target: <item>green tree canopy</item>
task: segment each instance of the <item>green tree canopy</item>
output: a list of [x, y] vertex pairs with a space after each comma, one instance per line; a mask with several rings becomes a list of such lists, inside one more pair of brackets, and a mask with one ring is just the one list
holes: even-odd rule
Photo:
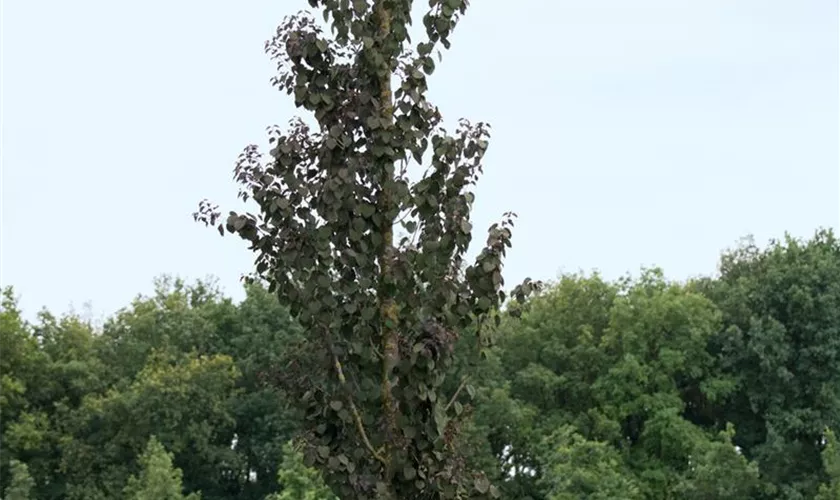
[[10, 462], [10, 478], [9, 483], [2, 496], [3, 500], [31, 500], [33, 491], [36, 483], [29, 473], [27, 465], [13, 458]]
[[[499, 459], [512, 465], [515, 476], [503, 488], [512, 496], [539, 498], [608, 497], [623, 489], [629, 498], [663, 499], [702, 491], [709, 474], [704, 467], [715, 467], [717, 459], [727, 458], [730, 469], [716, 478], [718, 488], [751, 494], [758, 486], [755, 466], [738, 455], [733, 445], [721, 440], [715, 423], [692, 422], [691, 415], [702, 414], [733, 390], [732, 380], [718, 373], [714, 357], [707, 350], [710, 341], [722, 329], [721, 316], [713, 302], [683, 285], [666, 281], [660, 270], [649, 270], [635, 280], [626, 279], [610, 284], [598, 276], [567, 275], [531, 302], [519, 321], [502, 324], [497, 333], [502, 381], [494, 390], [488, 404], [496, 410], [481, 413]], [[545, 436], [556, 436], [557, 443], [546, 442]], [[591, 463], [579, 457], [596, 456]]]
[[141, 470], [139, 476], [131, 475], [123, 492], [125, 500], [200, 500], [200, 494], [194, 493], [184, 496], [182, 489], [182, 471], [172, 465], [172, 456], [156, 438], [152, 437], [149, 441], [143, 453], [139, 459]]
[[747, 457], [758, 462], [763, 477], [775, 486], [771, 498], [794, 499], [813, 498], [824, 478], [821, 465], [821, 454], [824, 429], [840, 427], [840, 244], [831, 231], [820, 231], [811, 240], [803, 241], [788, 237], [761, 250], [751, 241], [723, 255], [720, 279], [700, 281], [696, 286], [714, 300], [722, 311], [726, 328], [713, 341], [710, 351], [720, 359], [722, 372], [736, 381], [737, 390], [727, 400], [717, 419], [738, 423], [734, 441]]
[[[463, 462], [461, 471], [483, 471], [471, 477], [473, 494], [493, 490], [507, 500], [581, 498], [819, 500], [838, 499], [838, 449], [832, 429], [838, 419], [838, 273], [840, 253], [832, 232], [822, 232], [806, 242], [788, 238], [762, 249], [748, 243], [723, 255], [720, 276], [680, 283], [667, 280], [659, 269], [645, 271], [637, 278], [608, 281], [596, 275], [567, 275], [520, 306], [502, 313], [500, 325], [466, 326], [452, 343], [444, 378], [433, 393], [447, 396], [441, 404], [457, 428], [449, 443]], [[258, 283], [247, 285], [245, 298], [240, 304], [222, 296], [211, 282], [186, 283], [163, 277], [150, 297], [141, 296], [98, 328], [74, 314], [55, 316], [44, 310], [31, 322], [24, 320], [11, 289], [5, 289], [0, 310], [0, 439], [0, 491], [5, 498], [109, 500], [134, 495], [182, 495], [200, 491], [204, 500], [265, 500], [267, 495], [318, 500], [348, 495], [329, 491], [331, 465], [348, 467], [334, 449], [327, 450], [326, 467], [313, 467], [323, 450], [319, 432], [351, 439], [355, 426], [329, 427], [327, 418], [294, 400], [303, 393], [337, 389], [319, 340], [314, 339], [272, 292]], [[380, 387], [368, 386], [375, 398], [356, 407], [361, 412], [377, 408]], [[350, 412], [346, 398], [327, 411], [346, 417]]]
[[303, 455], [295, 446], [291, 440], [283, 446], [283, 461], [278, 471], [278, 481], [282, 489], [280, 493], [276, 493], [268, 497], [267, 500], [338, 500], [325, 483], [319, 471], [303, 464]]

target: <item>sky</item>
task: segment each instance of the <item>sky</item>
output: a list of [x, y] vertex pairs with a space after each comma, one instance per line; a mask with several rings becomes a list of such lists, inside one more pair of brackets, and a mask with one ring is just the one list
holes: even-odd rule
[[[478, 232], [510, 209], [519, 215], [505, 270], [510, 286], [524, 278], [553, 279], [561, 272], [594, 271], [611, 279], [659, 265], [671, 279], [713, 274], [721, 252], [749, 234], [760, 244], [788, 233], [806, 239], [822, 226], [840, 229], [838, 2], [831, 0], [474, 0], [430, 82], [430, 97], [452, 126], [461, 117], [492, 123], [493, 133], [472, 219]], [[289, 97], [269, 86], [274, 69], [262, 47], [284, 16], [307, 6], [306, 0], [197, 1], [7, 0], [2, 2], [2, 86], [0, 284], [13, 287], [28, 317], [44, 306], [56, 314], [89, 306], [87, 313], [102, 318], [129, 304], [139, 293], [152, 293], [154, 277], [167, 274], [190, 280], [214, 275], [227, 295], [241, 298], [240, 275], [250, 271], [253, 258], [241, 241], [195, 224], [190, 216], [202, 198], [211, 198], [226, 210], [239, 208], [231, 168], [244, 145], [265, 142], [265, 126], [285, 123], [298, 112]]]

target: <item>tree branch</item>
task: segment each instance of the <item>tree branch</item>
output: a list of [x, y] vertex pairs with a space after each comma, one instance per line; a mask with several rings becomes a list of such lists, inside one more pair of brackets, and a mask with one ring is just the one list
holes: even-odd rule
[[357, 407], [352, 397], [352, 392], [349, 387], [346, 378], [344, 374], [342, 365], [337, 356], [329, 331], [324, 330], [324, 339], [333, 361], [339, 383], [342, 389], [345, 393], [346, 399], [352, 415], [357, 431], [366, 449], [370, 452], [373, 457], [387, 467], [389, 464], [387, 459], [377, 452], [370, 441], [366, 431], [365, 431], [362, 419]]
[[463, 376], [460, 384], [456, 391], [451, 398], [445, 408], [447, 412], [457, 399], [460, 393], [465, 386], [469, 378], [467, 375]]
[[366, 448], [375, 459], [387, 466], [388, 462], [382, 455], [375, 450], [367, 435], [363, 425], [362, 419], [349, 390], [348, 390], [346, 381], [341, 364], [333, 351], [334, 368], [335, 367], [339, 381], [343, 389], [345, 389], [347, 400], [358, 432]]

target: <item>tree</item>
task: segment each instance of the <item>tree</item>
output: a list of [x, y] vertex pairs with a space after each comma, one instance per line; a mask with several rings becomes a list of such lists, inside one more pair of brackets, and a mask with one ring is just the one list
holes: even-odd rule
[[283, 461], [278, 471], [278, 481], [281, 485], [282, 491], [268, 497], [267, 500], [337, 500], [325, 483], [319, 472], [312, 468], [305, 466], [302, 454], [291, 441], [284, 445], [283, 454]]
[[521, 318], [512, 323], [504, 320], [497, 332], [501, 375], [483, 378], [479, 394], [492, 387], [491, 410], [478, 412], [496, 455], [514, 475], [502, 485], [508, 498], [643, 498], [647, 499], [700, 498], [709, 491], [754, 492], [758, 480], [755, 466], [736, 454], [734, 446], [717, 434], [716, 421], [698, 418], [714, 412], [714, 403], [732, 391], [732, 381], [717, 372], [714, 359], [706, 349], [721, 327], [720, 313], [710, 300], [680, 284], [667, 281], [659, 269], [645, 271], [637, 280], [623, 279], [610, 284], [598, 276], [567, 275], [531, 302]]
[[204, 499], [240, 498], [244, 500], [261, 500], [276, 489], [277, 468], [281, 461], [283, 444], [297, 432], [301, 418], [273, 381], [296, 352], [284, 348], [300, 339], [302, 331], [275, 297], [259, 286], [247, 286], [246, 298], [240, 305], [221, 295], [212, 282], [185, 283], [165, 276], [156, 280], [152, 296], [140, 296], [96, 330], [74, 315], [56, 317], [44, 310], [33, 325], [23, 320], [11, 289], [6, 289], [0, 312], [0, 373], [3, 385], [0, 389], [0, 493], [11, 480], [10, 460], [24, 461], [36, 482], [33, 497], [41, 499], [85, 498], [120, 498], [122, 489], [150, 435], [155, 434], [174, 454], [174, 461], [183, 472], [183, 482], [189, 490], [202, 490]]
[[[2, 289], [2, 300], [0, 304], [0, 343], [2, 350], [0, 357], [0, 437], [4, 445], [0, 448], [0, 492], [10, 487], [10, 480], [16, 476], [13, 464], [17, 463], [18, 473], [25, 466], [10, 456], [10, 452], [22, 451], [9, 446], [10, 436], [10, 431], [14, 432], [15, 425], [31, 408], [28, 391], [38, 373], [44, 366], [44, 360], [28, 327], [23, 320], [11, 287]], [[21, 445], [26, 440], [20, 439]], [[32, 435], [36, 433], [19, 433]]]
[[[325, 472], [327, 481], [343, 496], [361, 498], [416, 498], [422, 495], [445, 498], [495, 492], [482, 472], [467, 470], [453, 445], [463, 418], [464, 381], [452, 395], [440, 390], [452, 361], [453, 345], [459, 334], [475, 323], [481, 324], [508, 298], [502, 290], [502, 260], [510, 243], [513, 213], [491, 227], [486, 244], [472, 265], [464, 267], [471, 236], [470, 211], [475, 197], [470, 190], [480, 175], [490, 127], [462, 120], [454, 135], [442, 128], [440, 111], [426, 100], [427, 78], [435, 69], [433, 50], [450, 47], [450, 35], [467, 8], [467, 0], [432, 0], [423, 21], [426, 36], [414, 46], [410, 38], [412, 0], [337, 1], [310, 0], [310, 6], [321, 9], [334, 34], [329, 38], [306, 13], [288, 17], [265, 47], [280, 71], [272, 83], [295, 98], [295, 105], [314, 114], [316, 129], [295, 118], [286, 133], [270, 126], [271, 159], [265, 163], [256, 146], [247, 146], [234, 169], [242, 200], [252, 199], [259, 207], [258, 215], [232, 213], [217, 229], [240, 235], [256, 254], [256, 275], [268, 283], [303, 326], [311, 343], [318, 343], [289, 374], [299, 375], [288, 381], [306, 415], [307, 458]], [[214, 226], [221, 220], [217, 208], [203, 201], [194, 218]], [[410, 160], [430, 163], [426, 173], [414, 181], [409, 174]], [[522, 301], [535, 285], [528, 280], [512, 294]], [[401, 239], [395, 232], [399, 225], [406, 233]]]
[[840, 500], [840, 448], [839, 450], [836, 436], [832, 430], [826, 428], [825, 437], [825, 447], [822, 454], [823, 469], [828, 478], [828, 482], [821, 485], [815, 500]]
[[133, 470], [137, 457], [147, 445], [150, 436], [155, 435], [175, 456], [180, 467], [191, 470], [192, 476], [184, 479], [188, 490], [198, 490], [199, 485], [210, 489], [213, 498], [226, 498], [230, 488], [236, 493], [242, 465], [232, 447], [234, 423], [228, 403], [234, 392], [238, 372], [229, 356], [196, 356], [188, 352], [175, 357], [159, 353], [151, 356], [146, 365], [130, 384], [111, 388], [105, 395], [87, 397], [81, 407], [67, 415], [64, 427], [69, 435], [63, 443], [61, 467], [65, 471], [68, 491], [67, 498], [79, 500], [117, 498]]
[[24, 396], [27, 389], [25, 378], [37, 364], [38, 349], [35, 341], [23, 320], [12, 288], [8, 287], [2, 290], [2, 302], [0, 302], [0, 338], [3, 348], [3, 355], [0, 359], [0, 401], [1, 425], [15, 417], [17, 412], [21, 411], [26, 405]]
[[732, 440], [735, 433], [734, 426], [730, 425], [720, 433], [720, 440], [697, 440], [694, 445], [691, 466], [675, 489], [681, 499], [688, 500], [722, 499], [737, 498], [741, 499], [754, 498], [761, 493], [762, 485], [759, 478], [759, 471], [756, 463], [748, 461], [733, 445]]
[[609, 500], [619, 498], [629, 500], [642, 500], [644, 497], [635, 477], [627, 467], [626, 463], [620, 452], [607, 443], [587, 440], [570, 426], [564, 426], [546, 440], [553, 445], [548, 456], [543, 459], [549, 465], [541, 481], [547, 488], [547, 500], [574, 500], [582, 498], [597, 500]]
[[[235, 497], [245, 500], [261, 500], [276, 488], [277, 469], [282, 455], [282, 446], [297, 432], [301, 418], [288, 404], [285, 394], [273, 382], [295, 353], [285, 348], [301, 339], [301, 330], [278, 300], [260, 285], [246, 286], [246, 299], [239, 304], [223, 296], [212, 281], [200, 281], [190, 284], [167, 276], [156, 279], [155, 293], [148, 297], [137, 297], [132, 304], [106, 323], [99, 348], [99, 355], [106, 364], [113, 384], [130, 384], [146, 364], [153, 352], [164, 353], [177, 359], [192, 352], [200, 356], [229, 356], [241, 374], [236, 380], [236, 388], [222, 403], [227, 414], [235, 423], [217, 428], [221, 438], [235, 440], [232, 452], [236, 457], [224, 459], [235, 469], [222, 474], [208, 474], [203, 461], [188, 462], [178, 451], [175, 458], [184, 472], [184, 482], [193, 489], [201, 489], [206, 500]], [[191, 407], [191, 411], [209, 418], [215, 407]]]
[[824, 429], [840, 427], [840, 244], [832, 232], [824, 229], [805, 242], [789, 237], [761, 249], [750, 241], [722, 256], [719, 279], [698, 281], [694, 286], [713, 300], [723, 313], [724, 327], [711, 344], [711, 351], [721, 362], [720, 370], [735, 380], [737, 389], [725, 401], [719, 419], [736, 423], [738, 432], [733, 440], [748, 458], [758, 462], [762, 476], [773, 484], [774, 490], [767, 497], [786, 499], [813, 498], [823, 480], [821, 457]]
[[302, 415], [289, 402], [288, 395], [274, 382], [296, 355], [296, 351], [287, 347], [297, 343], [303, 338], [300, 326], [292, 320], [288, 310], [279, 303], [276, 297], [260, 285], [246, 286], [246, 298], [236, 309], [236, 329], [226, 335], [229, 344], [223, 352], [232, 357], [242, 374], [238, 386], [242, 389], [234, 397], [231, 404], [236, 422], [237, 443], [235, 449], [248, 465], [249, 480], [243, 483], [243, 493], [253, 491], [249, 498], [262, 500], [269, 492], [276, 490], [276, 481], [281, 458], [285, 462], [286, 444], [299, 432]]
[[154, 436], [149, 441], [139, 460], [142, 469], [138, 477], [131, 475], [124, 490], [125, 500], [200, 500], [200, 494], [194, 493], [185, 496], [182, 491], [182, 471], [172, 465], [172, 456]]
[[17, 460], [12, 459], [10, 467], [10, 473], [11, 477], [8, 485], [5, 489], [3, 500], [28, 500], [32, 498], [31, 493], [35, 486], [35, 482], [29, 473], [27, 465]]

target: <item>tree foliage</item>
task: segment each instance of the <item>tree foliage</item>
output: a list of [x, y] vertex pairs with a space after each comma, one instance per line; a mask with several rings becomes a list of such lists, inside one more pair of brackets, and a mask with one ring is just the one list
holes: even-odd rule
[[825, 436], [825, 447], [822, 452], [823, 469], [828, 478], [827, 482], [820, 485], [819, 491], [814, 500], [836, 500], [840, 499], [840, 451], [835, 433], [831, 429], [826, 429]]
[[44, 312], [33, 325], [23, 320], [11, 290], [7, 290], [0, 317], [2, 379], [18, 391], [3, 390], [2, 431], [0, 491], [8, 485], [10, 459], [25, 461], [36, 484], [32, 496], [39, 499], [80, 498], [121, 498], [128, 477], [139, 470], [137, 459], [153, 434], [174, 454], [176, 466], [183, 470], [186, 491], [202, 491], [204, 499], [238, 498], [260, 500], [276, 489], [276, 477], [284, 443], [297, 432], [299, 416], [287, 409], [285, 394], [270, 383], [288, 360], [284, 346], [295, 341], [300, 331], [285, 309], [261, 287], [248, 287], [246, 299], [238, 305], [218, 294], [211, 282], [187, 286], [178, 280], [160, 279], [152, 297], [140, 297], [97, 330], [73, 315], [57, 318]]
[[141, 471], [138, 477], [133, 475], [129, 478], [123, 493], [126, 500], [200, 500], [200, 494], [194, 493], [185, 496], [182, 492], [182, 471], [172, 465], [172, 456], [156, 438], [152, 437], [149, 441], [143, 453], [139, 459]]
[[[822, 232], [807, 241], [787, 239], [760, 249], [749, 243], [724, 254], [720, 275], [677, 284], [654, 268], [633, 279], [607, 280], [595, 275], [566, 275], [518, 308], [519, 319], [505, 311], [481, 333], [484, 360], [477, 364], [475, 323], [452, 343], [446, 375], [434, 393], [447, 395], [460, 428], [451, 441], [467, 471], [483, 471], [472, 478], [472, 488], [497, 488], [500, 497], [512, 500], [573, 498], [708, 499], [837, 499], [838, 467], [836, 437], [830, 431], [839, 419], [836, 381], [838, 248], [831, 232]], [[322, 339], [312, 339], [276, 297], [260, 284], [248, 285], [242, 303], [222, 297], [212, 283], [159, 279], [151, 297], [140, 296], [98, 329], [72, 314], [57, 317], [43, 310], [32, 323], [24, 320], [11, 288], [4, 291], [0, 320], [1, 398], [0, 490], [4, 498], [93, 499], [125, 498], [127, 485], [132, 495], [144, 484], [185, 496], [200, 492], [203, 499], [330, 498], [357, 498], [325, 487], [332, 476], [305, 459], [306, 451], [322, 451], [311, 426], [326, 422], [300, 406], [300, 393], [335, 390], [335, 372], [326, 371]], [[356, 407], [364, 414], [378, 407], [380, 388], [371, 386], [373, 398]], [[355, 430], [325, 426], [326, 434]], [[361, 442], [356, 453], [368, 453]]]
[[303, 455], [291, 441], [284, 446], [283, 461], [278, 472], [278, 480], [282, 492], [270, 495], [266, 500], [337, 500], [325, 483], [323, 478], [317, 470], [306, 466], [303, 462]]
[[23, 463], [13, 458], [10, 462], [10, 479], [9, 484], [5, 489], [3, 496], [3, 500], [30, 500], [35, 484], [34, 480], [29, 473], [28, 467]]
[[554, 498], [615, 498], [616, 491], [624, 491], [622, 498], [674, 498], [701, 498], [708, 467], [714, 468], [724, 456], [730, 469], [716, 478], [716, 486], [750, 494], [757, 485], [756, 468], [736, 454], [734, 447], [716, 436], [715, 423], [701, 426], [687, 418], [690, 414], [706, 412], [706, 407], [730, 392], [733, 382], [717, 373], [715, 360], [706, 347], [722, 327], [720, 313], [710, 300], [680, 284], [667, 282], [659, 270], [648, 270], [637, 279], [609, 283], [597, 276], [567, 275], [531, 303], [519, 322], [503, 323], [498, 333], [503, 383], [496, 390], [491, 405], [500, 405], [495, 412], [483, 413], [497, 456], [518, 473], [504, 485], [511, 497]]
[[738, 432], [734, 441], [748, 457], [759, 462], [762, 473], [774, 486], [772, 497], [789, 499], [812, 498], [824, 477], [820, 473], [824, 428], [838, 429], [840, 417], [840, 244], [831, 231], [820, 231], [809, 241], [801, 241], [788, 237], [761, 250], [751, 241], [724, 255], [721, 265], [721, 277], [699, 285], [721, 308], [727, 327], [713, 342], [712, 349], [721, 359], [721, 371], [735, 380], [737, 388], [721, 409], [720, 418], [737, 423]]
[[[265, 49], [279, 67], [273, 84], [294, 98], [296, 106], [313, 114], [318, 126], [314, 128], [296, 117], [286, 131], [269, 126], [270, 156], [266, 161], [255, 146], [246, 147], [234, 169], [242, 200], [252, 199], [259, 207], [258, 215], [232, 213], [217, 228], [240, 235], [256, 254], [256, 274], [277, 293], [306, 331], [308, 342], [320, 346], [308, 352], [309, 359], [330, 377], [313, 377], [312, 365], [290, 373], [287, 388], [299, 388], [295, 401], [306, 414], [307, 459], [324, 471], [337, 493], [358, 498], [416, 498], [423, 495], [446, 498], [495, 493], [484, 473], [468, 469], [454, 444], [461, 424], [464, 392], [442, 393], [457, 336], [476, 323], [482, 323], [508, 298], [502, 290], [502, 260], [510, 243], [513, 214], [490, 228], [486, 243], [472, 265], [464, 261], [472, 236], [470, 213], [489, 133], [487, 124], [462, 121], [454, 133], [446, 132], [439, 110], [427, 101], [427, 78], [435, 69], [433, 50], [450, 46], [449, 37], [468, 4], [466, 0], [432, 0], [424, 21], [425, 33], [416, 44], [410, 39], [412, 0], [337, 1], [310, 0], [310, 5], [321, 10], [333, 33], [330, 37], [305, 12], [286, 19]], [[221, 216], [212, 205], [203, 202], [195, 218], [215, 226]], [[429, 168], [415, 180], [408, 172], [411, 161]], [[522, 300], [535, 285], [527, 281], [513, 293]]]
[[546, 490], [546, 498], [550, 500], [573, 500], [583, 498], [598, 500], [609, 500], [617, 498], [632, 500], [645, 498], [633, 474], [629, 471], [620, 451], [606, 443], [588, 440], [582, 436], [571, 426], [566, 426], [553, 433], [548, 442], [552, 445], [548, 455], [543, 458], [544, 463], [549, 464], [544, 471], [542, 482]]

